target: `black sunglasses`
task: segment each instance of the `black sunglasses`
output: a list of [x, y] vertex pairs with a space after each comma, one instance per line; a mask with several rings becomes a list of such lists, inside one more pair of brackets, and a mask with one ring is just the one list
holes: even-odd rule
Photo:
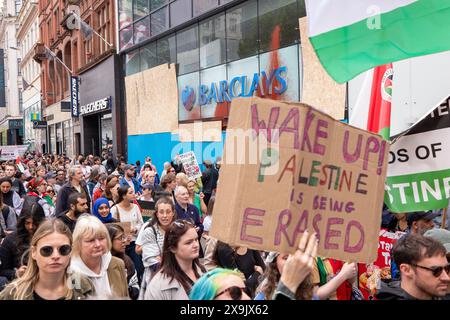
[[[63, 256], [67, 256], [71, 253], [72, 247], [69, 245], [63, 245], [57, 248], [57, 249], [60, 255]], [[45, 247], [41, 247], [39, 253], [40, 251], [41, 256], [45, 257], [49, 257], [53, 254], [54, 248], [50, 246], [43, 246]]]
[[222, 291], [215, 295], [214, 299], [223, 294], [227, 292], [228, 292], [232, 300], [241, 300], [242, 296], [242, 292], [246, 293], [248, 296], [247, 289], [248, 288], [244, 287], [232, 286]]
[[195, 227], [195, 225], [189, 221], [185, 220], [177, 220], [173, 222], [174, 225], [180, 228], [184, 228], [186, 225], [190, 226]]
[[415, 264], [412, 264], [413, 266], [421, 268], [432, 272], [433, 276], [438, 277], [441, 275], [444, 270], [448, 275], [450, 272], [450, 263], [445, 266], [426, 267]]

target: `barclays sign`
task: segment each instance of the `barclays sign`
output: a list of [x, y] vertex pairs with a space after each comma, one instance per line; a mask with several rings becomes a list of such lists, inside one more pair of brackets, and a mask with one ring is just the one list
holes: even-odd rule
[[268, 75], [264, 70], [260, 74], [255, 72], [252, 78], [250, 87], [248, 87], [248, 76], [238, 76], [233, 78], [230, 82], [223, 80], [218, 83], [214, 82], [208, 85], [202, 84], [198, 87], [198, 91], [188, 85], [181, 91], [181, 99], [184, 107], [187, 111], [191, 111], [196, 103], [201, 106], [209, 104], [213, 102], [217, 103], [230, 102], [233, 98], [240, 97], [252, 97], [257, 90], [263, 97], [274, 94], [281, 95], [287, 90], [287, 82], [285, 78], [287, 70], [286, 65], [272, 70]]

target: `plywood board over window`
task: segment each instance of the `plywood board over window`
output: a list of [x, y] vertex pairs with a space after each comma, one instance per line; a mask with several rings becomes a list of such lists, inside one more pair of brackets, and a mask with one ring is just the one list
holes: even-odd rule
[[151, 134], [155, 133], [172, 132], [178, 128], [178, 94], [175, 64], [165, 64], [125, 77], [126, 94], [128, 135], [134, 135]]
[[204, 121], [202, 122], [198, 122], [182, 124], [179, 125], [179, 129], [175, 133], [179, 134], [179, 142], [222, 142], [222, 121]]
[[339, 121], [344, 118], [345, 103], [346, 95], [346, 85], [336, 83], [326, 72], [323, 68], [315, 52], [307, 35], [307, 17], [299, 19], [301, 42], [301, 48], [303, 63], [303, 81], [301, 98], [301, 102], [314, 106], [318, 109], [328, 114]]

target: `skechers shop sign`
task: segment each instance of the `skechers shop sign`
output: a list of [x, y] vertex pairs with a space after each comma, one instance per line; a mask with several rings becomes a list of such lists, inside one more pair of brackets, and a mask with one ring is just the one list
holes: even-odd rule
[[[198, 89], [198, 105], [202, 106], [213, 102], [217, 103], [230, 102], [233, 98], [240, 97], [251, 97], [257, 91], [263, 96], [275, 94], [278, 95], [282, 95], [287, 89], [286, 75], [287, 69], [284, 65], [276, 69], [273, 69], [268, 75], [264, 70], [260, 74], [254, 73], [251, 84], [249, 89], [247, 89], [248, 77], [246, 76], [239, 76], [235, 77], [229, 82], [225, 80], [216, 83], [214, 82], [209, 85], [201, 84]], [[191, 86], [186, 86], [183, 90], [181, 96], [183, 105], [187, 111], [192, 110], [197, 100], [197, 96], [195, 91]]]
[[107, 97], [88, 104], [84, 105], [80, 107], [80, 115], [87, 115], [100, 112], [106, 111], [111, 109], [111, 97]]

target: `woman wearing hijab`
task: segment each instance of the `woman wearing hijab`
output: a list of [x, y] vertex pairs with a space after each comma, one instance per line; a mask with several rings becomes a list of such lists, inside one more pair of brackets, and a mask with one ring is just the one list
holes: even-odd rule
[[110, 205], [108, 199], [101, 197], [94, 202], [93, 210], [93, 214], [100, 220], [104, 223], [108, 223], [117, 222], [117, 220], [116, 219], [112, 217], [112, 215], [110, 211]]

